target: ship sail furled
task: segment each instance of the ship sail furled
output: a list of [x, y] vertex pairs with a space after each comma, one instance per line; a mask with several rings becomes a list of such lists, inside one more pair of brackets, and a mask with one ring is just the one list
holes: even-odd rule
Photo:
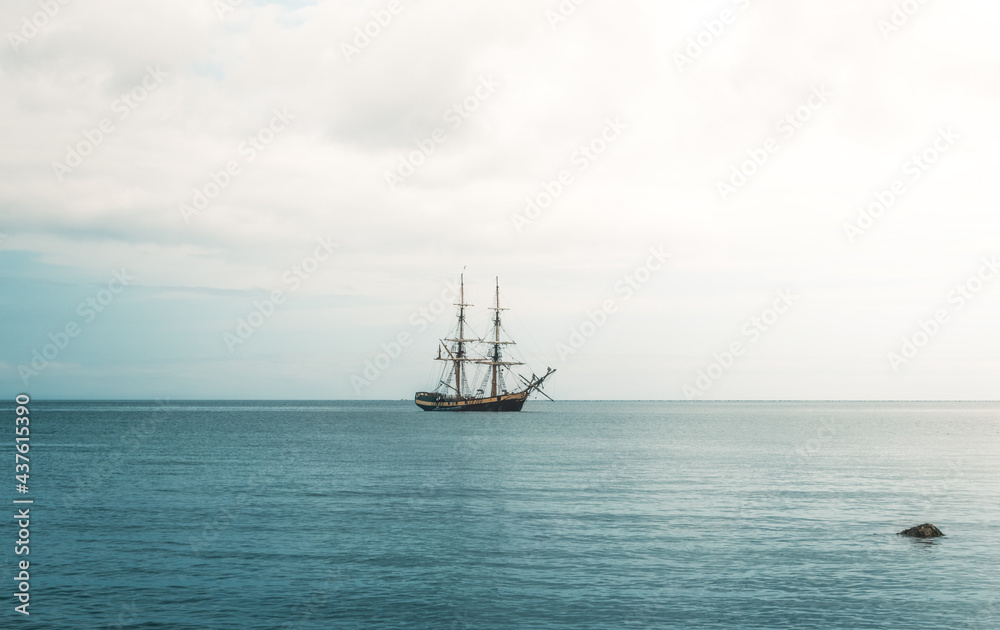
[[491, 397], [496, 397], [499, 391], [506, 393], [504, 377], [504, 370], [515, 365], [523, 365], [523, 362], [503, 361], [501, 346], [514, 344], [513, 340], [501, 340], [501, 332], [502, 328], [500, 312], [508, 309], [500, 307], [498, 278], [496, 286], [495, 305], [489, 309], [494, 311], [493, 324], [493, 329], [486, 339], [489, 349], [487, 359], [475, 361], [480, 365], [489, 365], [490, 367], [477, 393], [484, 392], [487, 384], [491, 387]]
[[[426, 410], [520, 411], [531, 392], [536, 391], [549, 398], [541, 389], [543, 382], [556, 370], [548, 368], [544, 376], [527, 379], [511, 369], [525, 363], [508, 359], [506, 348], [515, 344], [506, 334], [501, 321], [501, 311], [509, 310], [500, 306], [499, 283], [497, 279], [490, 333], [484, 338], [477, 337], [468, 324], [466, 309], [472, 305], [465, 302], [463, 273], [459, 299], [455, 335], [441, 340], [436, 359], [445, 363], [439, 383], [434, 392], [417, 392], [415, 399], [416, 404]], [[469, 381], [479, 385], [475, 391], [470, 390]], [[477, 370], [474, 366], [489, 366]]]

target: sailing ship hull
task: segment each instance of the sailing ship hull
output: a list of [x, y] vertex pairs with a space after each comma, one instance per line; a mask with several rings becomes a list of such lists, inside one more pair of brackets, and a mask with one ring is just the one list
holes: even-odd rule
[[417, 406], [426, 411], [470, 411], [493, 412], [520, 412], [530, 391], [524, 391], [495, 397], [477, 398], [461, 398], [446, 396], [432, 392], [418, 392], [415, 396], [415, 402]]

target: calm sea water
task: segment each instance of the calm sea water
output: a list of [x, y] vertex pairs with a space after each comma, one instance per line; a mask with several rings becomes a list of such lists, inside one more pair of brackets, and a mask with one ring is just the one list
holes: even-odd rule
[[[522, 414], [452, 414], [420, 412], [411, 402], [203, 402], [169, 403], [32, 401], [31, 621], [13, 613], [13, 546], [4, 544], [5, 618], [18, 627], [85, 628], [846, 628], [1000, 628], [1000, 405], [983, 403], [795, 403], [529, 402]], [[893, 533], [929, 520], [948, 536], [920, 542]], [[5, 540], [17, 533], [7, 518]], [[13, 426], [12, 404], [1, 410]]]

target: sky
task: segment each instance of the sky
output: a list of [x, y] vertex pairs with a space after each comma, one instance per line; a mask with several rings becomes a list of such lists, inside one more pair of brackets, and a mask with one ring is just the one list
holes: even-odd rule
[[285, 399], [406, 399], [437, 384], [437, 345], [454, 323], [454, 287], [462, 273], [480, 335], [498, 276], [508, 328], [532, 371], [557, 370], [545, 389], [555, 399], [995, 399], [1000, 367], [1000, 219], [995, 188], [1000, 161], [1000, 49], [994, 44], [1000, 6], [986, 1], [846, 0], [830, 4], [784, 1], [511, 0], [506, 2], [182, 0], [166, 2], [10, 0], [0, 13], [0, 311], [0, 395], [51, 398]]

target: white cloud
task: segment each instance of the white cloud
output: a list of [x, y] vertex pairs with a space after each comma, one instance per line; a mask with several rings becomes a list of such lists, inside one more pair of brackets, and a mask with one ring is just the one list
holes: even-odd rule
[[[303, 294], [321, 299], [354, 296], [363, 301], [302, 322], [311, 337], [354, 348], [360, 328], [372, 349], [406, 327], [405, 316], [466, 264], [483, 279], [496, 274], [519, 295], [517, 307], [547, 351], [651, 245], [667, 245], [674, 254], [669, 271], [610, 326], [559, 375], [563, 396], [674, 398], [702, 360], [725, 345], [737, 324], [776, 288], [793, 283], [807, 297], [776, 335], [754, 349], [760, 356], [728, 374], [711, 394], [735, 397], [990, 397], [943, 378], [956, 371], [976, 375], [996, 344], [990, 321], [1000, 304], [988, 293], [974, 307], [981, 314], [951, 326], [919, 369], [942, 380], [880, 372], [885, 353], [980, 255], [996, 251], [993, 175], [997, 167], [997, 51], [990, 44], [998, 9], [984, 1], [927, 5], [886, 42], [877, 28], [893, 6], [856, 0], [839, 4], [588, 2], [553, 30], [544, 11], [559, 4], [522, 1], [493, 4], [401, 1], [402, 10], [349, 62], [341, 48], [384, 2], [240, 5], [222, 19], [202, 0], [137, 7], [119, 0], [67, 4], [35, 38], [0, 53], [0, 232], [0, 254], [28, 256], [7, 277], [64, 280], [88, 275], [96, 282], [112, 267], [129, 264], [149, 286], [248, 291], [271, 288], [287, 266], [305, 255], [316, 236], [331, 234], [344, 248]], [[962, 137], [852, 248], [841, 226], [946, 125]], [[510, 218], [564, 168], [573, 171], [574, 183], [520, 234]], [[770, 136], [781, 146], [726, 203], [716, 184]], [[208, 207], [186, 224], [177, 208], [234, 159], [242, 170]], [[115, 126], [79, 167], [58, 182], [51, 166], [107, 117]], [[629, 128], [584, 172], [569, 158], [617, 115]], [[737, 17], [680, 73], [674, 56], [725, 8]], [[348, 396], [351, 361], [332, 361], [304, 390], [317, 397]], [[438, 128], [447, 136], [394, 193], [384, 176]], [[787, 139], [776, 126], [821, 84], [833, 93], [829, 101]], [[239, 147], [283, 106], [295, 117], [251, 162]], [[140, 85], [148, 67], [160, 67], [168, 77], [124, 118], [113, 108], [120, 97]], [[454, 128], [447, 111], [472, 94], [484, 76], [500, 85]], [[17, 32], [38, 5], [18, 0], [0, 10], [0, 32]], [[253, 395], [256, 371], [249, 369], [226, 395]], [[398, 373], [384, 382], [414, 390], [426, 386]], [[605, 375], [608, 354], [631, 357]], [[290, 362], [310, 349], [286, 347]], [[155, 318], [140, 324], [153, 330], [166, 323]], [[43, 339], [46, 329], [17, 333]], [[192, 327], [206, 324], [186, 310]], [[843, 368], [863, 359], [870, 368]]]

